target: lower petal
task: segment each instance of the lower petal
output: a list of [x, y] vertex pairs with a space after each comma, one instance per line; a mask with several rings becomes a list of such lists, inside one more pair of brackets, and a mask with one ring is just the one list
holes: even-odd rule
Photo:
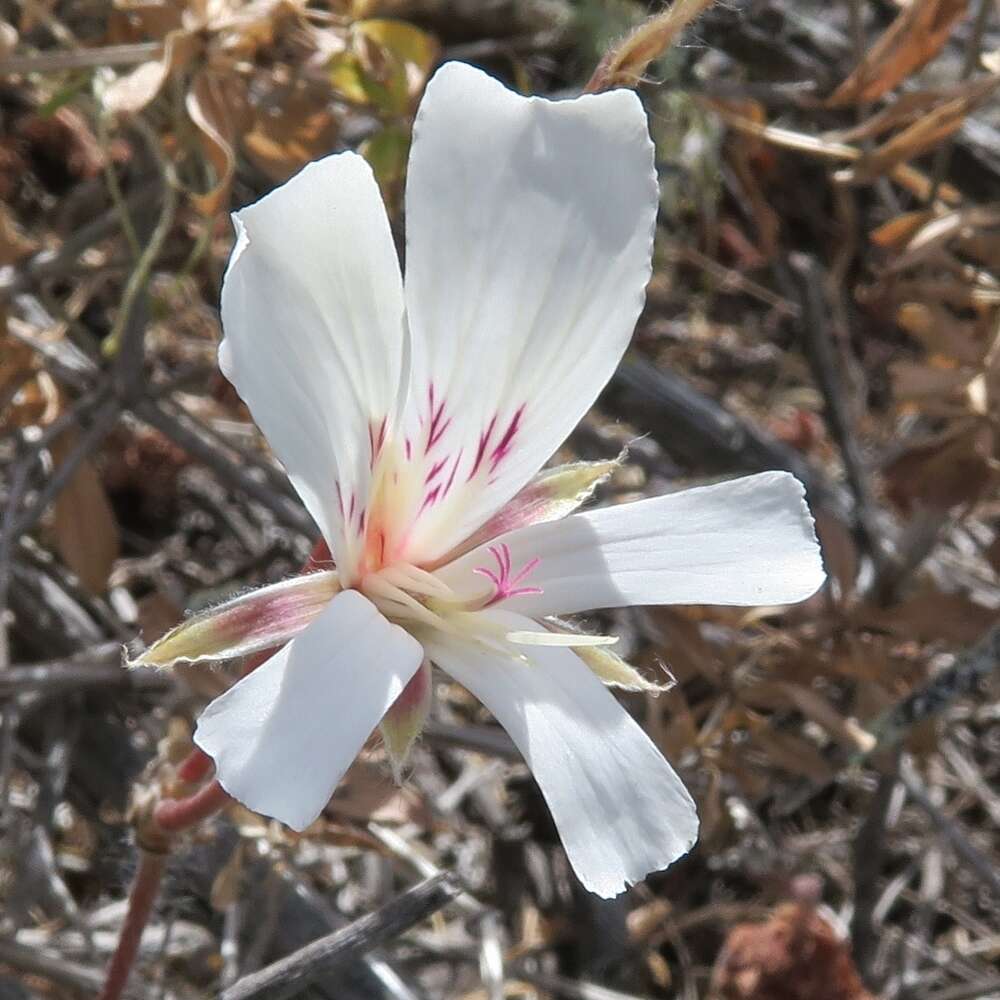
[[[520, 749], [545, 797], [574, 871], [587, 889], [609, 899], [654, 870], [662, 870], [687, 852], [695, 842], [698, 824], [695, 805], [680, 780], [638, 724], [570, 649], [541, 647], [526, 650], [530, 663], [468, 640], [437, 635], [425, 643], [427, 655], [479, 698], [493, 713]], [[510, 630], [539, 629], [536, 623], [511, 613], [487, 613], [492, 622]]]
[[199, 720], [193, 740], [215, 762], [218, 780], [225, 790], [252, 810], [275, 818], [300, 831], [318, 817], [343, 775], [387, 709], [392, 705], [423, 661], [423, 648], [407, 632], [386, 620], [369, 600], [355, 591], [344, 591], [296, 638], [254, 672], [250, 673], [208, 706]]

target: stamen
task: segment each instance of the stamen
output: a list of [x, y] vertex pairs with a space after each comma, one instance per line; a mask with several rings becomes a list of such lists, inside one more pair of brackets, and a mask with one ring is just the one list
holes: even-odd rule
[[592, 647], [613, 645], [619, 641], [619, 637], [615, 636], [566, 633], [527, 631], [512, 631], [505, 634], [505, 638], [510, 642], [520, 645], [530, 645], [560, 647]]
[[407, 618], [412, 621], [447, 630], [447, 623], [438, 615], [422, 604], [404, 590], [386, 580], [382, 574], [375, 574], [365, 578], [361, 590], [383, 611], [382, 604], [388, 602], [394, 606], [393, 610], [384, 612], [389, 619]]
[[399, 564], [382, 569], [380, 576], [394, 585], [411, 593], [440, 597], [447, 600], [455, 598], [455, 593], [448, 585], [432, 574], [417, 567], [407, 564]]

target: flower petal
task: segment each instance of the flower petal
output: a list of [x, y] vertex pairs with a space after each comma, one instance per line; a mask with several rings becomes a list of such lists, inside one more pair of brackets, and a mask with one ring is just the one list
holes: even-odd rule
[[329, 544], [342, 575], [349, 570], [367, 499], [373, 461], [394, 415], [403, 362], [403, 300], [399, 268], [386, 214], [372, 172], [360, 155], [343, 153], [312, 163], [285, 184], [234, 216], [238, 236], [222, 288], [222, 319], [226, 337], [220, 349], [220, 366], [242, 396]]
[[[536, 617], [565, 614], [598, 608], [648, 604], [707, 604], [754, 606], [792, 603], [810, 597], [826, 579], [802, 484], [786, 472], [767, 472], [731, 481], [574, 515], [563, 520], [516, 530], [500, 540], [514, 569], [538, 561], [519, 593], [498, 605]], [[475, 568], [490, 564], [490, 553], [483, 546], [437, 571], [437, 576], [460, 594], [483, 589]]]
[[652, 147], [642, 106], [635, 94], [625, 90], [556, 102], [519, 96], [477, 69], [449, 62], [430, 81], [417, 115], [407, 185], [407, 314], [413, 338], [413, 369], [408, 406], [409, 448], [422, 476], [414, 514], [420, 514], [407, 544], [409, 561], [431, 563], [472, 533], [520, 489], [569, 434], [613, 372], [633, 332], [648, 281], [658, 196]]
[[306, 574], [240, 595], [217, 606], [192, 615], [164, 635], [128, 665], [167, 668], [176, 663], [231, 659], [279, 646], [303, 630], [325, 608], [340, 589], [338, 573], [329, 571]]
[[423, 661], [423, 649], [406, 631], [388, 622], [366, 598], [354, 590], [338, 594], [314, 622], [273, 657], [210, 704], [199, 719], [193, 741], [216, 762], [217, 777], [225, 790], [251, 809], [277, 819], [300, 831], [317, 818], [343, 775], [387, 709], [391, 706]]
[[[427, 655], [471, 691], [490, 709], [520, 749], [545, 797], [574, 871], [586, 888], [608, 899], [651, 872], [663, 869], [690, 850], [698, 834], [695, 804], [674, 771], [635, 721], [572, 651], [564, 648], [532, 648], [528, 663], [477, 643], [439, 634], [427, 640]], [[537, 624], [514, 614], [486, 612], [490, 619], [511, 630], [539, 629]]]

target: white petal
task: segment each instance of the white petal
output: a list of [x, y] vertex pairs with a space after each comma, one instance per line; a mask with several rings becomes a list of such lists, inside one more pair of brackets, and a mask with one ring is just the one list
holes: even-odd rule
[[[576, 514], [557, 522], [528, 526], [498, 539], [508, 548], [514, 572], [534, 559], [540, 560], [523, 584], [542, 593], [525, 593], [505, 600], [499, 605], [536, 617], [608, 607], [650, 604], [774, 605], [796, 602], [812, 595], [825, 580], [819, 549], [801, 483], [786, 472], [768, 472], [723, 483], [692, 489], [657, 498]], [[475, 568], [494, 565], [490, 553], [483, 546], [438, 571], [436, 575], [461, 594], [483, 590], [482, 579], [474, 575]]]
[[281, 187], [234, 216], [237, 239], [222, 289], [222, 317], [225, 335], [219, 362], [245, 401], [331, 547], [339, 569], [349, 562], [342, 522], [357, 526], [368, 492], [373, 442], [384, 434], [382, 420], [392, 420], [403, 364], [403, 300], [399, 268], [385, 211], [371, 170], [360, 156], [346, 152], [312, 163]]
[[[605, 898], [614, 896], [649, 873], [664, 868], [688, 852], [696, 840], [698, 824], [694, 802], [673, 770], [636, 722], [571, 650], [539, 647], [528, 650], [528, 664], [469, 641], [436, 635], [426, 643], [427, 655], [471, 691], [490, 709], [521, 751], [545, 797], [574, 871], [586, 888]], [[508, 629], [538, 629], [537, 625], [514, 614], [485, 612]]]
[[337, 595], [319, 617], [277, 654], [208, 705], [200, 719], [193, 739], [215, 762], [218, 779], [227, 792], [252, 809], [301, 831], [319, 816], [341, 778], [381, 718], [402, 691], [424, 657], [420, 644], [402, 629], [389, 623], [365, 597], [353, 590]]
[[432, 562], [470, 534], [517, 492], [562, 443], [611, 376], [633, 332], [649, 277], [658, 194], [646, 117], [636, 94], [625, 90], [556, 102], [519, 96], [477, 69], [449, 62], [431, 79], [417, 114], [407, 184], [407, 313], [413, 340], [413, 374], [408, 415], [413, 461], [419, 464], [423, 488], [415, 506], [423, 511], [408, 544], [410, 561]]

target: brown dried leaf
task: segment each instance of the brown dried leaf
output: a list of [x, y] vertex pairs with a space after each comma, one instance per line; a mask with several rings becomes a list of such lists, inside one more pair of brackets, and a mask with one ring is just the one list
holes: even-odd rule
[[860, 63], [829, 98], [828, 104], [833, 107], [874, 101], [932, 59], [945, 44], [953, 27], [964, 15], [968, 5], [967, 0], [912, 0], [901, 12], [867, 53]]
[[932, 210], [927, 209], [902, 213], [879, 226], [869, 234], [871, 241], [881, 248], [897, 250], [905, 246], [924, 225], [934, 219], [935, 215]]
[[202, 69], [195, 76], [185, 100], [185, 105], [191, 120], [199, 130], [199, 137], [206, 156], [215, 171], [216, 184], [205, 194], [191, 194], [192, 201], [198, 211], [207, 216], [214, 215], [228, 206], [231, 185], [236, 163], [234, 148], [237, 137], [247, 128], [249, 114], [244, 81], [233, 74], [211, 69]]
[[0, 201], [0, 266], [6, 266], [17, 262], [38, 249], [39, 245], [37, 241], [25, 234], [17, 223], [13, 214], [7, 206]]
[[814, 511], [816, 531], [821, 544], [824, 564], [831, 577], [836, 581], [840, 600], [845, 601], [853, 593], [859, 567], [857, 547], [851, 532], [841, 519], [830, 514], [821, 508]]
[[1000, 75], [974, 81], [966, 94], [943, 103], [864, 156], [852, 167], [837, 173], [837, 179], [845, 183], [856, 184], [870, 183], [905, 162], [915, 158], [933, 148], [952, 135], [961, 127], [968, 114], [1000, 86]]
[[256, 109], [253, 128], [242, 140], [249, 158], [274, 182], [283, 182], [309, 162], [331, 152], [336, 140], [339, 125], [324, 101], [317, 101], [316, 97], [302, 89], [298, 89], [282, 99], [274, 109]]
[[584, 93], [594, 93], [621, 87], [634, 88], [642, 81], [642, 77], [651, 62], [663, 54], [685, 27], [705, 10], [715, 0], [676, 0], [669, 10], [650, 18], [631, 33], [616, 47], [605, 54], [585, 88]]
[[994, 431], [984, 423], [968, 421], [938, 438], [912, 447], [894, 459], [884, 470], [889, 496], [898, 507], [905, 511], [920, 507], [946, 511], [960, 504], [974, 502], [993, 481], [994, 473], [991, 461], [994, 451]]
[[186, 29], [177, 29], [168, 33], [164, 42], [164, 52], [159, 60], [144, 63], [114, 81], [104, 92], [102, 102], [106, 110], [116, 113], [133, 114], [141, 110], [155, 98], [168, 78], [186, 66], [200, 48], [201, 42], [197, 35]]
[[[101, 594], [106, 590], [109, 576], [120, 551], [120, 538], [117, 522], [98, 472], [91, 461], [85, 459], [53, 504], [53, 524], [56, 547], [66, 564], [92, 594]], [[75, 432], [60, 435], [52, 450], [56, 467], [72, 449], [77, 439]]]

